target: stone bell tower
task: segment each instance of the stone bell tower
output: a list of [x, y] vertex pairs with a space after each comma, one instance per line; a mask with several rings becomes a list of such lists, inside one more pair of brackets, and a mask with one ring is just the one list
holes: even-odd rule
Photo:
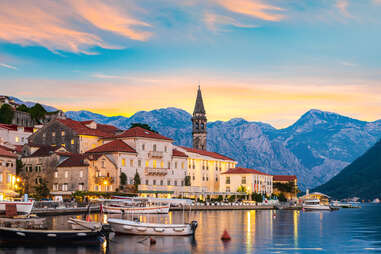
[[207, 132], [206, 128], [207, 122], [206, 113], [204, 107], [201, 91], [200, 86], [198, 86], [197, 96], [192, 119], [192, 128], [193, 144], [193, 148], [202, 150], [206, 150], [207, 138]]

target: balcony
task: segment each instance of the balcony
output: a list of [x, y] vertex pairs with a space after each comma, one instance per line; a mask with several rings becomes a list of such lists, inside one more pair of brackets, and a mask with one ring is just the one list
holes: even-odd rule
[[146, 167], [144, 171], [145, 175], [150, 176], [163, 176], [167, 175], [169, 170], [165, 168], [150, 168]]
[[106, 185], [113, 184], [115, 180], [115, 178], [113, 177], [102, 176], [98, 176], [98, 178], [96, 175], [95, 179], [95, 183], [100, 185], [104, 184]]
[[149, 152], [149, 157], [152, 158], [162, 158], [163, 156], [163, 152], [157, 151], [153, 151]]

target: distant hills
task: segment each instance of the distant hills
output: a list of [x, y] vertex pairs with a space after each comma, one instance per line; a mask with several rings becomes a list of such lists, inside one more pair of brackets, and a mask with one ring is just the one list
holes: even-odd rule
[[[37, 103], [35, 102], [27, 101], [23, 101], [15, 97], [9, 96], [9, 98], [13, 99], [16, 103], [22, 105], [20, 104], [24, 104], [28, 107], [32, 107]], [[48, 112], [53, 112], [59, 110], [54, 107], [42, 104], [40, 105]]]
[[326, 183], [315, 189], [319, 191], [339, 199], [351, 197], [359, 197], [362, 199], [369, 199], [380, 198], [381, 194], [381, 139], [365, 153], [345, 168], [338, 174]]
[[[219, 152], [237, 160], [240, 166], [255, 168], [272, 174], [297, 174], [301, 189], [316, 187], [326, 182], [377, 142], [381, 137], [381, 120], [373, 122], [367, 122], [354, 119], [337, 114], [313, 109], [307, 112], [291, 126], [283, 129], [277, 129], [268, 124], [259, 122], [251, 122], [241, 118], [237, 118], [226, 121], [208, 122], [208, 150]], [[75, 120], [86, 120], [93, 119], [101, 123], [112, 124], [122, 129], [126, 129], [134, 122], [147, 123], [162, 134], [173, 138], [180, 145], [191, 146], [191, 115], [182, 109], [174, 108], [164, 108], [150, 111], [140, 111], [129, 117], [117, 116], [109, 117], [87, 111], [72, 111], [66, 112], [67, 116]]]

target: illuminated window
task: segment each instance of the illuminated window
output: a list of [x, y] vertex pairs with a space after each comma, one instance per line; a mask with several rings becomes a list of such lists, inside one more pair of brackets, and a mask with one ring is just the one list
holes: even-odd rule
[[125, 164], [125, 159], [122, 159], [122, 166], [125, 166], [126, 162]]
[[164, 168], [164, 162], [162, 160], [160, 163], [160, 167], [163, 168]]
[[78, 185], [78, 190], [81, 191], [83, 191], [84, 187], [83, 189], [84, 185], [85, 184], [81, 183]]
[[184, 163], [183, 161], [181, 165], [182, 169], [184, 169]]
[[133, 167], [134, 163], [134, 162], [131, 158], [130, 163], [130, 167]]
[[68, 189], [68, 184], [66, 183], [62, 185], [62, 191], [67, 191]]
[[55, 132], [52, 132], [52, 136], [55, 137]]
[[55, 171], [54, 173], [54, 177], [57, 178], [58, 178], [58, 171]]
[[149, 167], [149, 161], [147, 159], [145, 162], [145, 166], [148, 167]]
[[3, 174], [0, 174], [0, 183], [4, 182], [3, 181]]
[[65, 131], [61, 131], [61, 136], [65, 136]]
[[16, 136], [15, 138], [15, 142], [18, 142], [16, 143], [20, 142], [20, 138]]
[[156, 166], [156, 160], [153, 160], [153, 168], [156, 168], [157, 164]]
[[66, 171], [65, 172], [65, 178], [68, 178], [68, 173], [70, 172]]
[[83, 176], [83, 171], [81, 169], [80, 174], [80, 178], [84, 177]]
[[71, 143], [73, 146], [75, 142], [74, 139], [71, 139]]

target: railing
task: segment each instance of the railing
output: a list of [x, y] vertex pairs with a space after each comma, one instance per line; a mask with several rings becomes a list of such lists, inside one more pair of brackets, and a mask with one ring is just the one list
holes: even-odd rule
[[162, 158], [163, 156], [163, 152], [159, 151], [153, 151], [149, 152], [149, 157], [152, 158]]
[[145, 175], [150, 175], [163, 176], [167, 175], [169, 170], [165, 168], [150, 168], [146, 167], [144, 171]]

